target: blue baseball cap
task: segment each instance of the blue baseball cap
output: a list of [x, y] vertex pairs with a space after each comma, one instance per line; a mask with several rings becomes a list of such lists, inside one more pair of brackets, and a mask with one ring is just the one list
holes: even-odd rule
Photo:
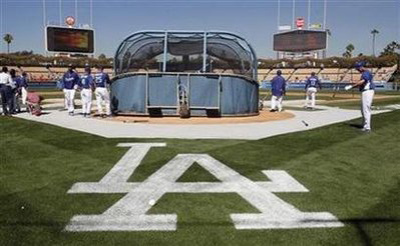
[[362, 61], [360, 61], [355, 64], [355, 68], [358, 69], [365, 66], [366, 64], [366, 62]]

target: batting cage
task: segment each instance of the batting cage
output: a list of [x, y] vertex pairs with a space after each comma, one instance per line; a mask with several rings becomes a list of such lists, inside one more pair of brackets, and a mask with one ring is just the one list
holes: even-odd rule
[[114, 67], [115, 75], [111, 85], [112, 107], [114, 113], [157, 116], [169, 115], [184, 116], [226, 116], [253, 115], [258, 114], [258, 102], [257, 61], [255, 52], [246, 40], [235, 34], [227, 32], [171, 31], [142, 31], [133, 34], [126, 38], [117, 49], [114, 60]]

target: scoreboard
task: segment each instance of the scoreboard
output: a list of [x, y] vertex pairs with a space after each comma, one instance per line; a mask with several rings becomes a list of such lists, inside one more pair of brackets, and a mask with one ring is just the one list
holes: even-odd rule
[[274, 34], [273, 47], [274, 51], [295, 52], [303, 52], [319, 50], [326, 49], [327, 43], [327, 33], [324, 31], [300, 30], [291, 31], [282, 33]]
[[94, 53], [94, 31], [91, 29], [83, 29], [63, 27], [47, 26], [46, 29], [46, 50], [50, 52], [57, 52], [80, 53], [85, 53], [89, 54]]

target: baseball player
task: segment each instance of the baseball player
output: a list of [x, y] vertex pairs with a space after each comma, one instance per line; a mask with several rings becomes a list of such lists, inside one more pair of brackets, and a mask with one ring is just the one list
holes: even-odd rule
[[271, 103], [271, 107], [270, 112], [274, 112], [278, 110], [280, 113], [282, 110], [282, 104], [283, 96], [286, 92], [286, 80], [283, 78], [281, 70], [277, 70], [277, 76], [274, 77], [271, 81], [271, 88], [272, 92]]
[[[110, 96], [107, 87], [109, 83], [110, 85], [110, 80], [108, 74], [103, 71], [103, 67], [97, 67], [97, 72], [94, 77], [95, 77], [95, 92], [98, 110], [98, 114], [102, 117], [110, 117], [111, 115], [110, 102]], [[105, 109], [106, 115], [104, 115], [103, 110], [103, 102], [105, 105]]]
[[85, 74], [81, 76], [79, 83], [79, 88], [81, 89], [81, 93], [82, 111], [83, 117], [90, 117], [92, 100], [92, 91], [94, 88], [94, 79], [92, 75], [91, 74], [91, 70], [89, 67], [85, 68]]
[[19, 104], [17, 104], [18, 95], [17, 90], [18, 81], [17, 83], [18, 78], [16, 74], [16, 70], [15, 69], [11, 69], [10, 71], [10, 75], [12, 80], [12, 83], [8, 84], [9, 88], [10, 88], [9, 93], [10, 91], [9, 98], [10, 112], [11, 114], [15, 114], [17, 112], [17, 108], [19, 112], [20, 111]]
[[19, 78], [18, 82], [18, 86], [20, 89], [22, 100], [22, 104], [24, 104], [25, 106], [26, 103], [28, 83], [28, 76], [26, 72], [22, 72], [22, 76]]
[[68, 67], [68, 71], [64, 74], [63, 79], [63, 88], [65, 96], [65, 100], [68, 108], [68, 112], [70, 116], [74, 116], [74, 103], [75, 91], [78, 86], [79, 80], [79, 75], [74, 71], [72, 66]]
[[[316, 75], [315, 72], [312, 72], [310, 77], [306, 80], [305, 91], [306, 89], [306, 99], [305, 108], [315, 109], [315, 101], [317, 90], [317, 86], [321, 91], [322, 87], [321, 83], [320, 81]], [[310, 103], [311, 101], [311, 105]]]
[[361, 77], [359, 81], [354, 82], [349, 89], [353, 88], [358, 87], [361, 93], [361, 113], [363, 117], [363, 131], [369, 133], [371, 130], [371, 108], [373, 100], [374, 94], [375, 85], [373, 81], [373, 76], [371, 72], [365, 68], [366, 62], [357, 62], [355, 65], [355, 69], [361, 73]]
[[11, 98], [11, 85], [13, 84], [13, 80], [8, 72], [8, 68], [6, 67], [2, 67], [2, 69], [0, 73], [0, 91], [2, 106], [2, 113], [5, 115], [10, 115], [12, 110], [11, 105], [10, 96]]

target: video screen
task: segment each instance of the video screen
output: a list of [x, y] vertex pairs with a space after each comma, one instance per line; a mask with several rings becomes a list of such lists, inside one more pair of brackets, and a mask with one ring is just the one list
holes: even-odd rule
[[276, 34], [275, 33], [274, 38], [273, 47], [274, 51], [295, 52], [303, 52], [317, 50], [321, 50], [326, 48], [326, 40], [327, 42], [326, 32], [322, 31], [297, 30], [295, 31], [288, 32]]
[[81, 53], [94, 53], [94, 32], [93, 30], [62, 27], [47, 27], [47, 50], [50, 52], [58, 52]]

